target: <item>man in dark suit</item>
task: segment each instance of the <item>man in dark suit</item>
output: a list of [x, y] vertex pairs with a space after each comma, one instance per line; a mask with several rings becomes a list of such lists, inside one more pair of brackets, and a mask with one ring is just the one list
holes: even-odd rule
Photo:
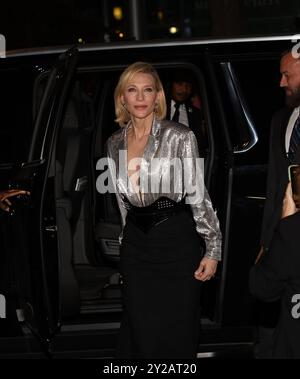
[[289, 183], [284, 201], [282, 213], [282, 218], [276, 226], [270, 246], [269, 251], [261, 257], [255, 266], [252, 267], [249, 278], [249, 286], [253, 295], [264, 301], [273, 301], [277, 299], [281, 299], [281, 310], [274, 337], [271, 356], [274, 358], [300, 358], [300, 253], [300, 213], [296, 208], [295, 204], [292, 197], [291, 185]]
[[286, 107], [275, 114], [272, 120], [270, 139], [268, 176], [267, 185], [267, 195], [264, 210], [261, 241], [263, 247], [267, 250], [273, 235], [274, 229], [281, 215], [281, 206], [288, 180], [288, 166], [292, 164], [300, 164], [300, 150], [297, 141], [297, 134], [300, 129], [300, 66], [300, 59], [295, 59], [290, 52], [285, 52], [282, 57], [280, 66], [281, 76], [280, 86], [285, 90], [286, 100]]
[[199, 103], [197, 107], [194, 104], [195, 100], [200, 100], [195, 98], [193, 103], [192, 97], [196, 96], [194, 88], [195, 79], [190, 71], [185, 69], [173, 71], [169, 94], [169, 99], [167, 102], [167, 116], [166, 118], [183, 124], [189, 127], [194, 133], [196, 137], [201, 157], [205, 155], [205, 150], [207, 147], [207, 139], [205, 131], [203, 114], [200, 108], [201, 104]]
[[[270, 136], [269, 160], [267, 186], [267, 190], [262, 227], [261, 241], [262, 247], [257, 259], [265, 252], [269, 249], [275, 228], [281, 216], [281, 206], [288, 181], [288, 166], [292, 164], [300, 163], [300, 150], [297, 145], [298, 145], [297, 139], [300, 134], [300, 119], [299, 115], [300, 103], [300, 60], [293, 57], [291, 50], [282, 55], [280, 66], [281, 76], [280, 86], [285, 90], [286, 100], [286, 107], [275, 114], [272, 120]], [[273, 303], [272, 305], [262, 305], [260, 312], [261, 319], [260, 323], [263, 327], [258, 331], [260, 332], [258, 352], [258, 357], [263, 358], [268, 358], [272, 350], [272, 346], [273, 328], [276, 323], [280, 304]]]

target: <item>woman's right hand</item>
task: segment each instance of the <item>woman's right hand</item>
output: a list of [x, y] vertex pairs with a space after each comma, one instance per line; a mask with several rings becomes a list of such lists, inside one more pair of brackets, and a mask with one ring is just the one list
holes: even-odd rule
[[290, 216], [294, 214], [298, 211], [294, 202], [293, 197], [291, 183], [290, 181], [289, 183], [286, 190], [284, 200], [283, 199], [282, 218], [284, 218]]
[[217, 268], [218, 261], [214, 259], [210, 258], [208, 258], [204, 256], [201, 261], [199, 266], [197, 270], [194, 274], [195, 279], [196, 279], [200, 281], [205, 281], [209, 280], [214, 277], [216, 272]]

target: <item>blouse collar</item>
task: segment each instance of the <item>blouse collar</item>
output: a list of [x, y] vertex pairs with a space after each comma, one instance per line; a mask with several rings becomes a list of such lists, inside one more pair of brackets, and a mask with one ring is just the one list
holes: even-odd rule
[[[161, 126], [161, 122], [154, 117], [151, 129], [150, 135], [154, 137], [158, 137], [160, 133]], [[132, 124], [130, 120], [124, 128], [123, 135], [123, 139], [126, 139], [127, 137], [127, 133]]]

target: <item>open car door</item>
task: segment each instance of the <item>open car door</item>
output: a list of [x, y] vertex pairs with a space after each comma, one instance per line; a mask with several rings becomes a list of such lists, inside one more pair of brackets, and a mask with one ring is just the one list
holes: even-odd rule
[[66, 273], [58, 253], [58, 243], [56, 221], [55, 186], [55, 146], [71, 84], [76, 68], [78, 53], [77, 48], [73, 48], [60, 55], [53, 69], [46, 75], [45, 86], [37, 113], [28, 161], [21, 164], [8, 164], [0, 165], [0, 174], [4, 183], [11, 188], [21, 188], [30, 191], [30, 196], [13, 199], [14, 206], [10, 214], [2, 213], [1, 218], [1, 254], [9, 268], [2, 267], [0, 272], [11, 271], [7, 278], [7, 304], [14, 304], [20, 321], [24, 321], [33, 334], [37, 337], [44, 351], [48, 353], [53, 336], [59, 330], [62, 310], [62, 295], [60, 282], [63, 275], [72, 275], [72, 273]]

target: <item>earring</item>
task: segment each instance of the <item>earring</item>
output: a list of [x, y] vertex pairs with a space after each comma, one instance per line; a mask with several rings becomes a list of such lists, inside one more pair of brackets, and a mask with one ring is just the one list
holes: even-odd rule
[[158, 111], [158, 103], [155, 103], [154, 112], [157, 113]]

